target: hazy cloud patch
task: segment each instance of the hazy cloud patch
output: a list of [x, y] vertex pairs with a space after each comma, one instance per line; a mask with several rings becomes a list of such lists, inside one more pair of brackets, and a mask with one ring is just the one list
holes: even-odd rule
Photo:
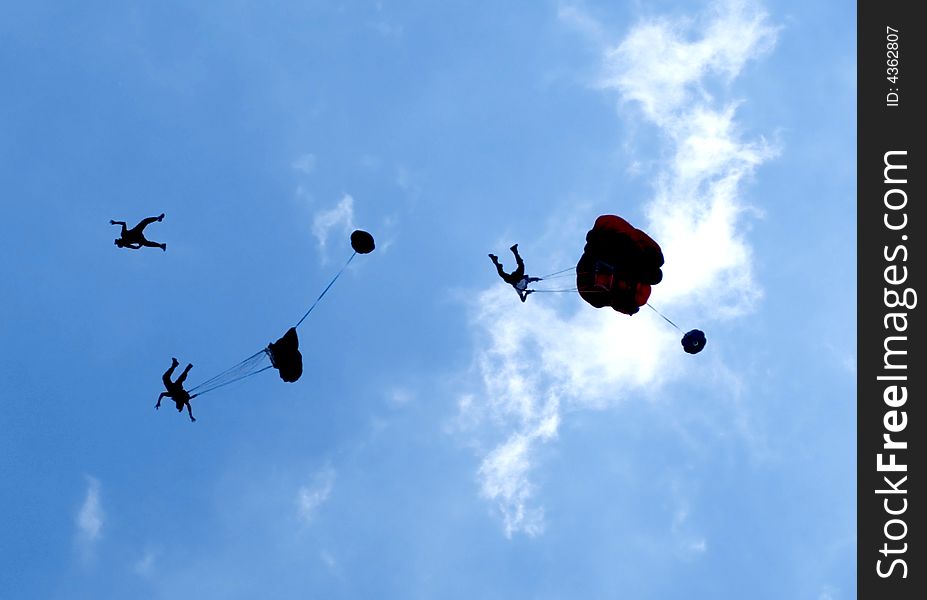
[[105, 514], [101, 504], [101, 488], [99, 480], [87, 475], [87, 485], [84, 497], [75, 519], [77, 544], [83, 560], [87, 561], [92, 560], [96, 546], [102, 536], [105, 519]]
[[313, 220], [312, 233], [316, 238], [321, 249], [325, 250], [329, 237], [333, 232], [342, 233], [346, 236], [355, 229], [354, 222], [354, 198], [346, 193], [334, 207], [317, 212]]
[[304, 522], [308, 523], [312, 521], [316, 515], [320, 506], [328, 500], [334, 486], [336, 472], [330, 465], [326, 465], [313, 475], [311, 482], [300, 487], [297, 493], [297, 507], [299, 516]]

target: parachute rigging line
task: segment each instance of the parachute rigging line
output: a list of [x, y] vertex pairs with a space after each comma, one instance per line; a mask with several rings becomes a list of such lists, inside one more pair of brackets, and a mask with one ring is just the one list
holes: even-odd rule
[[542, 280], [552, 278], [555, 276], [569, 272], [575, 270], [575, 266], [572, 266], [565, 269], [552, 273], [540, 277]]
[[273, 367], [272, 365], [268, 365], [255, 371], [250, 372], [230, 380], [208, 388], [204, 390], [191, 395], [190, 400], [196, 397], [244, 379], [262, 372]]
[[682, 331], [676, 324], [656, 309], [649, 303], [647, 303], [648, 308], [649, 307], [666, 321], [675, 328], [680, 331]]
[[302, 317], [296, 324], [294, 327], [298, 327], [312, 311], [348, 266], [357, 254], [356, 250], [344, 265], [325, 288], [319, 296]]
[[215, 376], [207, 380], [188, 390], [190, 392], [195, 392], [191, 398], [225, 386], [251, 376], [269, 368], [269, 366], [258, 368], [263, 361], [266, 355], [266, 350], [262, 349], [254, 354]]

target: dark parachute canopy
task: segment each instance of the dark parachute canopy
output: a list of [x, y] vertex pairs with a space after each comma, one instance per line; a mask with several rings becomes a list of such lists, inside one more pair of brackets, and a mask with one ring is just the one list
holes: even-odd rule
[[275, 342], [270, 343], [266, 350], [271, 362], [272, 366], [278, 370], [280, 378], [285, 382], [294, 382], [298, 380], [303, 371], [302, 356], [298, 349], [298, 337], [295, 327], [291, 327], [284, 335]]
[[664, 259], [660, 246], [644, 232], [635, 228], [621, 217], [614, 215], [602, 215], [597, 218], [593, 227], [587, 234], [584, 252], [576, 266], [577, 289], [581, 297], [588, 303], [597, 308], [609, 306], [615, 310], [630, 315], [637, 313], [640, 307], [646, 304], [651, 294], [651, 286], [659, 283], [662, 279], [662, 267]]
[[[189, 390], [194, 393], [191, 397], [195, 397], [244, 379], [271, 368], [277, 369], [281, 379], [286, 382], [296, 382], [301, 376], [303, 371], [302, 356], [298, 349], [299, 343], [296, 329], [310, 314], [346, 269], [357, 254], [368, 254], [375, 249], [374, 237], [366, 231], [356, 230], [351, 235], [351, 245], [354, 252], [296, 324], [287, 330], [283, 336], [263, 349], [235, 365]], [[271, 364], [266, 364], [268, 358]]]
[[697, 354], [703, 349], [707, 341], [704, 332], [698, 329], [693, 329], [684, 335], [681, 341], [684, 351], [690, 354]]
[[373, 236], [368, 232], [361, 230], [355, 230], [351, 235], [350, 239], [352, 248], [359, 254], [367, 254], [371, 252], [375, 249], [375, 244]]

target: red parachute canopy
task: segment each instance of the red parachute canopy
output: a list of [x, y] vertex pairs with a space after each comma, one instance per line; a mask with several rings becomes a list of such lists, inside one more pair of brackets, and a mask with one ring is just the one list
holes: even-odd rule
[[635, 314], [649, 299], [652, 285], [658, 284], [662, 279], [661, 267], [664, 259], [660, 246], [644, 232], [635, 228], [621, 217], [613, 215], [598, 216], [593, 228], [587, 234], [584, 252], [576, 266], [577, 288], [582, 298], [588, 303], [597, 308], [609, 306], [615, 310], [630, 315]]

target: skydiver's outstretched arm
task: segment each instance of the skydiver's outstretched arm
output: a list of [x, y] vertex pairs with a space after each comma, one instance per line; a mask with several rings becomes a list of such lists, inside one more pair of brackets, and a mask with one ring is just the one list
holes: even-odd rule
[[188, 411], [191, 422], [195, 422], [197, 420], [193, 417], [192, 413], [192, 409], [189, 401], [185, 403]]
[[110, 221], [111, 225], [121, 225], [121, 236], [124, 237], [127, 231], [126, 227], [126, 223], [122, 221], [118, 221], [112, 220]]
[[537, 282], [542, 280], [542, 278], [534, 277], [527, 277], [526, 281], [530, 284], [531, 283]]
[[168, 392], [162, 392], [159, 396], [155, 408], [159, 409], [161, 402], [161, 401], [163, 397], [168, 396]]

